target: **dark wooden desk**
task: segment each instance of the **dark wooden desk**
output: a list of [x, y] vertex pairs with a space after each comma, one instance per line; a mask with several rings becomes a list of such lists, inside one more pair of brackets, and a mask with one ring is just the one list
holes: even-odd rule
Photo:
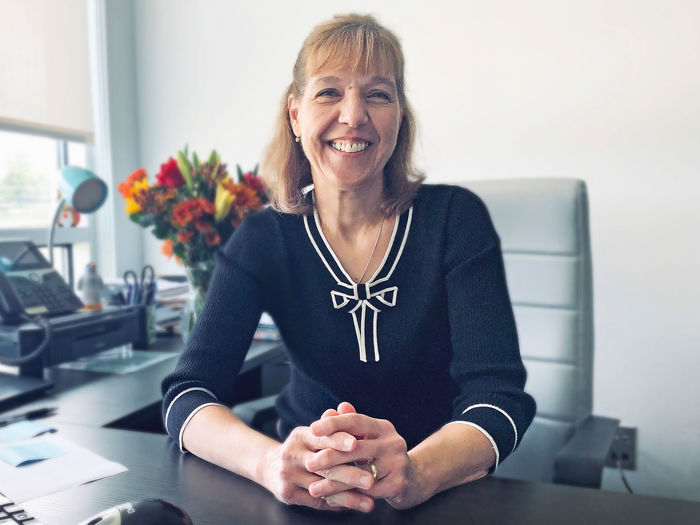
[[[3, 413], [3, 417], [37, 408], [49, 406], [58, 408], [56, 415], [43, 421], [51, 424], [66, 423], [102, 427], [109, 426], [119, 428], [137, 428], [155, 419], [160, 426], [161, 380], [174, 369], [178, 356], [174, 356], [137, 371], [126, 374], [110, 374], [53, 368], [48, 369], [48, 376], [56, 385], [46, 396]], [[241, 370], [241, 375], [256, 370], [263, 364], [284, 356], [284, 349], [279, 342], [254, 340]], [[159, 337], [157, 342], [150, 350], [179, 353], [183, 344], [178, 336], [168, 337]]]
[[93, 514], [119, 503], [151, 497], [160, 497], [176, 503], [188, 512], [196, 525], [379, 524], [423, 525], [427, 524], [522, 525], [565, 524], [570, 525], [612, 524], [659, 525], [697, 525], [700, 521], [700, 503], [688, 502], [548, 484], [489, 478], [445, 492], [419, 507], [406, 511], [397, 511], [381, 501], [369, 516], [352, 512], [330, 513], [282, 505], [261, 487], [188, 454], [182, 454], [166, 436], [112, 429], [59, 425], [59, 433], [110, 459], [129, 467], [128, 472], [28, 502], [22, 506], [49, 525], [73, 525]]

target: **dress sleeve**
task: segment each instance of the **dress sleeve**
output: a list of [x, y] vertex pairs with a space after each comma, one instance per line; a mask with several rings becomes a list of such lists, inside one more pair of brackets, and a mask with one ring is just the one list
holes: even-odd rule
[[444, 255], [445, 281], [447, 294], [452, 353], [450, 373], [460, 392], [453, 401], [451, 424], [465, 424], [476, 428], [490, 440], [496, 455], [494, 469], [516, 448], [535, 415], [535, 400], [523, 390], [526, 378], [526, 373], [520, 354], [514, 316], [507, 289], [500, 243], [486, 208], [479, 198], [464, 189], [453, 194], [448, 214]]
[[186, 425], [198, 410], [212, 404], [231, 406], [233, 399], [234, 384], [249, 348], [263, 308], [264, 298], [264, 287], [260, 276], [250, 269], [255, 264], [246, 264], [256, 256], [250, 246], [262, 244], [256, 229], [244, 221], [223, 249], [215, 255], [216, 266], [202, 310], [186, 343], [185, 348], [173, 372], [162, 381], [163, 398], [162, 413], [165, 428], [172, 439], [178, 442], [183, 451], [182, 434]]

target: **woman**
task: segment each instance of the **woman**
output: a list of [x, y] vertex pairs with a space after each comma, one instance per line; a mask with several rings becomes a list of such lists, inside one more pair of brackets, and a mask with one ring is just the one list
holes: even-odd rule
[[[328, 510], [346, 508], [369, 512], [378, 497], [401, 509], [417, 505], [441, 490], [487, 475], [516, 447], [534, 415], [535, 403], [523, 390], [525, 375], [506, 286], [499, 242], [485, 207], [475, 195], [461, 188], [424, 185], [411, 160], [415, 122], [404, 92], [403, 56], [397, 37], [368, 16], [347, 15], [317, 26], [305, 40], [294, 68], [294, 78], [283, 99], [276, 135], [266, 157], [265, 170], [271, 184], [273, 207], [247, 218], [220, 254], [207, 301], [175, 372], [164, 381], [164, 419], [168, 432], [185, 450], [266, 486], [280, 501]], [[230, 412], [233, 382], [242, 363], [260, 315], [265, 309], [274, 317], [288, 349], [292, 379], [277, 401], [280, 443], [249, 428]]]

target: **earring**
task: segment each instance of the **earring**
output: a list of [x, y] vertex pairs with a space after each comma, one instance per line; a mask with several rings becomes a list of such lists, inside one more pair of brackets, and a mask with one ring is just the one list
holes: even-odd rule
[[296, 136], [295, 138], [295, 142], [298, 143], [302, 140], [301, 139], [300, 136]]

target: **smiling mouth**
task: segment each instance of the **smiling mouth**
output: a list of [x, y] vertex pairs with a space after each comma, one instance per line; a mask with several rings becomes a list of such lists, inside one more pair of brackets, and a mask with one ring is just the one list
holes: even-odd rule
[[341, 151], [347, 153], [357, 153], [363, 151], [368, 148], [372, 144], [369, 142], [360, 141], [358, 142], [342, 141], [336, 140], [338, 141], [328, 141], [329, 146], [338, 151]]

